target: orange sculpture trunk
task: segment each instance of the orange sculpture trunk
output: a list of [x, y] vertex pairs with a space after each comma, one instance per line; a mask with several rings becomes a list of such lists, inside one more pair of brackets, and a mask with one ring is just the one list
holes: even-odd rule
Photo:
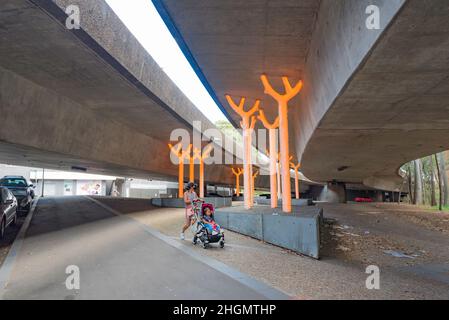
[[295, 175], [295, 195], [296, 199], [300, 199], [299, 184], [299, 172], [300, 164], [299, 162], [296, 166], [294, 163], [290, 163], [291, 166], [294, 171]]
[[285, 94], [281, 94], [275, 91], [269, 82], [266, 75], [262, 75], [261, 80], [265, 90], [265, 93], [273, 97], [278, 103], [279, 128], [280, 130], [280, 149], [281, 155], [280, 160], [282, 184], [282, 208], [284, 212], [289, 213], [291, 212], [291, 192], [290, 179], [289, 150], [288, 118], [288, 102], [300, 92], [302, 88], [302, 81], [299, 81], [293, 88], [291, 85], [287, 77], [282, 77], [285, 90]]
[[271, 208], [277, 208], [278, 203], [277, 184], [277, 158], [276, 160], [277, 151], [276, 130], [279, 126], [279, 118], [278, 116], [272, 124], [267, 121], [265, 114], [262, 109], [261, 111], [260, 109], [258, 118], [263, 124], [265, 128], [269, 130], [269, 152], [268, 152], [270, 159], [270, 182], [271, 204]]
[[182, 148], [182, 144], [180, 143], [175, 147], [170, 144], [168, 144], [168, 146], [171, 152], [177, 157], [179, 162], [178, 165], [179, 166], [178, 171], [178, 196], [179, 198], [183, 198], [184, 194], [184, 159], [188, 159], [190, 154], [190, 151], [192, 147], [191, 143], [187, 149], [183, 151]]
[[204, 198], [204, 160], [208, 158], [212, 149], [212, 145], [210, 143], [209, 145], [205, 147], [202, 153], [201, 154], [201, 150], [197, 149], [194, 150], [193, 162], [195, 159], [199, 160], [200, 164], [200, 173], [199, 182], [200, 194], [200, 198]]
[[189, 180], [190, 182], [194, 182], [194, 161], [193, 157], [189, 157]]

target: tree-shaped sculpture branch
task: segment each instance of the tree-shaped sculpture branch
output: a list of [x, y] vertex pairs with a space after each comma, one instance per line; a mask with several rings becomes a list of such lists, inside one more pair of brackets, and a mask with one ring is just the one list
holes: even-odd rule
[[270, 84], [268, 79], [266, 75], [262, 75], [261, 78], [262, 83], [264, 87], [264, 93], [269, 95], [273, 97], [277, 102], [282, 101], [286, 103], [287, 103], [298, 94], [301, 90], [303, 86], [303, 82], [299, 81], [294, 87], [292, 87], [288, 79], [288, 77], [282, 77], [282, 81], [284, 85], [285, 90], [285, 94], [281, 94], [273, 89], [272, 85]]
[[275, 120], [271, 124], [267, 119], [265, 113], [262, 109], [261, 110], [260, 108], [258, 117], [259, 119], [263, 124], [266, 129], [270, 130], [274, 130], [279, 128], [279, 116], [277, 116]]
[[241, 116], [242, 120], [241, 123], [242, 129], [249, 129], [251, 125], [250, 120], [251, 122], [251, 117], [258, 111], [259, 111], [260, 104], [260, 100], [256, 100], [252, 107], [251, 107], [249, 111], [245, 111], [244, 109], [246, 98], [244, 97], [241, 98], [239, 104], [237, 105], [234, 101], [230, 95], [226, 95], [226, 98], [229, 104], [236, 113]]

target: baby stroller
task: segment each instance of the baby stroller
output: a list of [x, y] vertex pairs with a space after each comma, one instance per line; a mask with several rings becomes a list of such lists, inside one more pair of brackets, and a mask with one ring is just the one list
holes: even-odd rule
[[223, 231], [217, 223], [207, 226], [202, 220], [204, 213], [204, 209], [208, 207], [212, 212], [212, 218], [213, 216], [214, 208], [212, 204], [208, 204], [201, 200], [193, 200], [193, 209], [195, 217], [195, 222], [193, 228], [194, 235], [193, 240], [193, 244], [196, 245], [200, 241], [204, 249], [207, 249], [211, 243], [219, 243], [220, 247], [224, 249], [225, 240]]

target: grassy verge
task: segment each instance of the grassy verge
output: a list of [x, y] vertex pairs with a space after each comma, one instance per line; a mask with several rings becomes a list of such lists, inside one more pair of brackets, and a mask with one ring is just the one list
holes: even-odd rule
[[[443, 213], [445, 211], [449, 211], [449, 206], [443, 206], [442, 209]], [[439, 211], [439, 207], [438, 205], [436, 206], [432, 206], [431, 209], [434, 210]]]

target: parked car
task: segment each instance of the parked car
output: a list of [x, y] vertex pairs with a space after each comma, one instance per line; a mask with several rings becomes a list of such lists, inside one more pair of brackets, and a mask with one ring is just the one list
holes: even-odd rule
[[360, 197], [356, 197], [355, 200], [355, 202], [368, 203], [374, 202], [373, 201], [373, 199], [369, 198]]
[[207, 197], [227, 197], [222, 195], [221, 195], [217, 193], [213, 193], [209, 192], [207, 193]]
[[28, 212], [30, 209], [32, 201], [34, 197], [34, 186], [27, 181], [23, 176], [4, 176], [0, 181], [0, 186], [8, 188], [12, 192], [16, 198], [18, 203], [18, 211], [24, 211]]
[[0, 187], [0, 194], [1, 202], [0, 200], [1, 214], [0, 235], [0, 239], [3, 239], [5, 232], [6, 228], [11, 224], [15, 225], [17, 222], [17, 214], [18, 204], [17, 200], [13, 194], [8, 188], [4, 187]]

